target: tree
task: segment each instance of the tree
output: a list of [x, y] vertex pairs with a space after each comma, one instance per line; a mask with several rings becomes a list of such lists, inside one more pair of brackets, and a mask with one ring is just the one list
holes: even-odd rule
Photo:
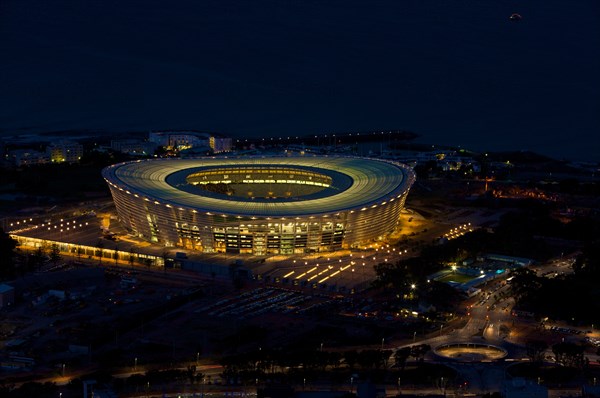
[[53, 243], [51, 246], [50, 255], [50, 260], [53, 264], [56, 268], [56, 266], [61, 259], [60, 248], [57, 243]]
[[407, 361], [411, 354], [411, 347], [404, 347], [397, 350], [396, 349], [395, 356], [395, 366], [400, 367], [401, 370], [404, 370]]
[[15, 250], [18, 245], [18, 242], [12, 238], [0, 228], [0, 277], [13, 277], [15, 274], [15, 261], [14, 261], [16, 254]]
[[135, 260], [133, 248], [132, 246], [129, 251], [129, 263], [131, 268], [133, 268], [134, 260]]
[[191, 384], [195, 384], [194, 383], [196, 379], [195, 377], [197, 368], [196, 365], [188, 365], [187, 368], [187, 373], [186, 371], [187, 376], [190, 381]]
[[594, 242], [589, 244], [583, 249], [581, 254], [577, 258], [573, 266], [573, 270], [577, 276], [588, 277], [596, 277], [600, 275], [600, 242]]
[[342, 360], [342, 353], [336, 352], [329, 352], [328, 364], [335, 369], [339, 368], [340, 365]]
[[28, 271], [32, 271], [39, 270], [41, 267], [44, 261], [44, 253], [42, 247], [40, 246], [33, 253], [28, 256]]
[[544, 353], [548, 346], [546, 342], [542, 340], [530, 340], [526, 342], [526, 349], [527, 355], [531, 360], [533, 362], [542, 362], [544, 359]]
[[113, 255], [114, 262], [115, 267], [119, 266], [118, 265], [119, 254], [118, 251], [118, 245], [115, 245], [115, 247]]
[[583, 367], [584, 363], [584, 347], [573, 343], [567, 342], [561, 342], [552, 346], [552, 350], [555, 356], [556, 362], [565, 366], [569, 366], [579, 368]]
[[389, 360], [393, 352], [392, 350], [381, 350], [379, 351], [380, 357], [380, 362], [383, 368], [386, 369], [388, 368], [389, 364]]
[[103, 252], [104, 245], [102, 241], [99, 240], [96, 246], [98, 250], [97, 249], [96, 254], [99, 258], [99, 262], [100, 266], [102, 264]]
[[368, 369], [379, 368], [381, 364], [379, 350], [363, 350], [359, 352], [357, 360], [358, 364], [364, 369]]
[[350, 351], [345, 351], [343, 355], [344, 356], [344, 360], [347, 366], [352, 370], [353, 370], [358, 358], [358, 352], [355, 350], [348, 350]]
[[169, 253], [167, 250], [163, 250], [162, 254], [163, 266], [163, 271], [166, 273], [168, 257]]
[[415, 345], [410, 347], [411, 349], [411, 353], [410, 355], [414, 357], [417, 361], [423, 361], [426, 354], [431, 350], [431, 346], [427, 344], [418, 344], [420, 345]]
[[511, 283], [511, 288], [513, 293], [518, 301], [522, 299], [526, 299], [529, 294], [533, 294], [537, 293], [541, 286], [539, 278], [533, 270], [528, 268], [520, 268], [512, 272], [513, 279]]
[[463, 294], [453, 287], [448, 284], [437, 281], [432, 281], [425, 285], [424, 294], [424, 298], [426, 302], [434, 306], [437, 311], [446, 310], [451, 311], [458, 302], [463, 298]]

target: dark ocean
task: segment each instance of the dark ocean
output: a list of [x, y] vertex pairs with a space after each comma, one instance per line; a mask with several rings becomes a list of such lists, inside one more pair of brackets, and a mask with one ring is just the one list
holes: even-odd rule
[[[404, 128], [419, 134], [421, 142], [455, 145], [477, 150], [530, 150], [560, 158], [600, 161], [600, 0], [401, 0], [379, 1], [272, 0], [266, 1], [180, 0], [0, 0], [0, 136], [66, 130], [87, 130], [111, 133], [168, 129], [188, 129], [214, 131], [240, 136], [278, 136]], [[508, 20], [512, 12], [523, 15], [519, 23]]]

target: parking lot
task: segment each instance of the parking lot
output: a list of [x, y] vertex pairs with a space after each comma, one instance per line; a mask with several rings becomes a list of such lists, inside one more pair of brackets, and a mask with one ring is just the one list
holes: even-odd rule
[[227, 297], [216, 302], [203, 307], [194, 312], [200, 313], [220, 318], [227, 317], [234, 317], [238, 319], [244, 319], [253, 318], [266, 313], [281, 313], [302, 312], [318, 302], [322, 302], [323, 299], [318, 300], [313, 297], [304, 295], [300, 292], [289, 290], [270, 287], [265, 288], [260, 287], [247, 291], [239, 295]]

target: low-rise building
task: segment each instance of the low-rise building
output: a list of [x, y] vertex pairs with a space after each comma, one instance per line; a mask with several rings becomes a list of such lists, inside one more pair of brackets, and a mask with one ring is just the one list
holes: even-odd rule
[[214, 153], [228, 152], [232, 150], [233, 142], [231, 138], [203, 132], [187, 131], [166, 131], [162, 132], [150, 132], [147, 140], [155, 145], [178, 151], [200, 147], [210, 147]]
[[5, 284], [0, 284], [0, 308], [4, 308], [5, 307], [14, 305], [15, 297], [14, 289], [12, 286]]
[[134, 155], [152, 155], [157, 147], [157, 144], [153, 142], [149, 142], [137, 139], [121, 139], [117, 140], [111, 140], [111, 149], [118, 152], [123, 153]]
[[232, 150], [232, 139], [228, 137], [223, 137], [211, 136], [210, 139], [209, 144], [210, 142], [210, 147], [213, 151], [214, 153], [229, 152]]
[[503, 398], [548, 398], [549, 395], [547, 387], [522, 378], [515, 378], [504, 383], [503, 389], [501, 394]]
[[46, 151], [49, 158], [52, 163], [60, 163], [64, 162], [69, 163], [76, 163], [80, 161], [83, 154], [83, 146], [77, 142], [71, 141], [63, 140], [51, 144], [47, 146]]
[[18, 167], [24, 166], [33, 165], [45, 164], [49, 162], [49, 157], [46, 153], [32, 149], [18, 149], [9, 151], [7, 157], [8, 161], [12, 163]]
[[209, 146], [210, 134], [201, 132], [187, 131], [166, 131], [162, 132], [149, 132], [148, 141], [156, 144], [157, 145], [172, 149], [179, 150], [200, 146]]

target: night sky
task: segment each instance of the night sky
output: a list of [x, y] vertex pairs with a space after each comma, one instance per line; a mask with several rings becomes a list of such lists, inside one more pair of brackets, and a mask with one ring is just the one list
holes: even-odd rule
[[[384, 129], [407, 129], [420, 134], [423, 142], [457, 145], [480, 150], [533, 150], [556, 157], [600, 161], [600, 3], [596, 0], [551, 0], [517, 1], [513, 0], [451, 1], [446, 0], [334, 1], [301, 1], [95, 0], [1, 0], [0, 5], [0, 133], [4, 136], [65, 130], [87, 130], [113, 132], [170, 129], [211, 130], [239, 136], [275, 136]], [[507, 19], [515, 11], [523, 15], [523, 20], [515, 23]]]

